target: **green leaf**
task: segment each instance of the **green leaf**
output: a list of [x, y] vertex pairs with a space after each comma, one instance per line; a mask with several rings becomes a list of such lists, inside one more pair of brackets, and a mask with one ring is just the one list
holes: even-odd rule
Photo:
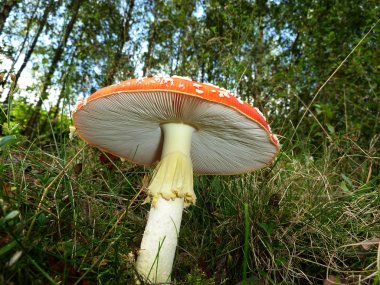
[[340, 186], [343, 190], [343, 191], [348, 192], [350, 192], [347, 186], [344, 181], [341, 181]]
[[15, 240], [10, 241], [12, 242], [7, 243], [4, 247], [0, 248], [0, 256], [6, 253], [11, 250], [17, 245], [17, 241]]
[[284, 266], [286, 263], [286, 259], [283, 257], [279, 257], [275, 259], [275, 261], [276, 265], [280, 266]]
[[4, 149], [7, 145], [11, 145], [15, 143], [16, 141], [17, 143], [17, 139], [16, 135], [7, 135], [9, 136], [1, 137], [0, 140], [0, 149]]
[[315, 110], [316, 111], [318, 115], [322, 113], [321, 106], [318, 104], [314, 104]]
[[45, 214], [44, 213], [40, 213], [38, 216], [37, 221], [39, 224], [39, 225], [43, 225], [45, 224], [47, 219]]
[[47, 92], [43, 92], [41, 95], [41, 99], [44, 100], [46, 100], [47, 99], [49, 94]]
[[344, 181], [352, 188], [354, 188], [354, 186], [351, 181], [345, 174], [341, 173], [341, 176]]
[[335, 129], [331, 124], [327, 123], [326, 124], [326, 125], [328, 129], [331, 134], [335, 133]]
[[13, 210], [4, 217], [3, 222], [14, 219], [16, 217], [19, 215], [19, 211], [15, 210]]
[[271, 222], [267, 223], [259, 223], [259, 226], [266, 232], [268, 236], [272, 236], [271, 235], [273, 231], [276, 227], [276, 224]]

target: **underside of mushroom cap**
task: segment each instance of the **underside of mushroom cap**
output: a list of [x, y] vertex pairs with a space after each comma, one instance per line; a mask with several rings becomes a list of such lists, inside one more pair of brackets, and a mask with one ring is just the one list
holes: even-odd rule
[[223, 175], [249, 172], [265, 166], [271, 162], [279, 149], [278, 141], [272, 133], [263, 116], [257, 110], [246, 103], [242, 103], [225, 90], [214, 86], [190, 81], [186, 79], [174, 77], [166, 77], [159, 82], [154, 78], [146, 78], [142, 80], [128, 80], [117, 85], [101, 89], [88, 98], [87, 102], [79, 104], [77, 109], [74, 113], [75, 126], [80, 137], [92, 145], [118, 156], [143, 165], [151, 165], [160, 160], [163, 141], [161, 125], [167, 123], [182, 123], [190, 125], [196, 129], [192, 136], [191, 149], [191, 156], [194, 172], [200, 174], [219, 174]]

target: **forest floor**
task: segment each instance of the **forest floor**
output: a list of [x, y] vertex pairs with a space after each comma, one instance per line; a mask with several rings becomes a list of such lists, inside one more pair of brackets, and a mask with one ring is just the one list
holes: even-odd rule
[[[272, 165], [255, 173], [229, 177], [195, 176], [196, 205], [185, 210], [183, 218], [173, 275], [173, 284], [236, 284], [241, 281], [254, 284], [379, 284], [380, 268], [380, 176], [373, 171], [379, 167], [379, 159], [374, 148], [362, 149], [352, 138], [342, 137], [313, 149], [307, 139], [300, 140], [295, 144], [286, 144], [286, 138], [282, 136], [283, 148]], [[1, 138], [0, 169], [0, 284], [133, 284], [134, 262], [144, 228], [149, 205], [144, 203], [146, 197], [145, 190], [152, 170], [119, 160], [86, 145], [78, 139], [64, 141], [64, 143], [41, 147], [20, 137], [10, 136]]]

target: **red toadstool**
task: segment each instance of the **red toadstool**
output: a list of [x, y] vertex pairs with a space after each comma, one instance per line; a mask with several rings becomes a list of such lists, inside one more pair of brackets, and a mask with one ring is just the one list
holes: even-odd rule
[[279, 143], [260, 111], [232, 95], [229, 91], [210, 84], [195, 82], [185, 77], [162, 75], [153, 77], [128, 80], [99, 90], [83, 101], [79, 102], [73, 114], [77, 134], [88, 143], [112, 154], [143, 165], [152, 165], [159, 161], [148, 189], [149, 200], [152, 204], [136, 265], [137, 271], [149, 282], [169, 282], [170, 278], [182, 216], [183, 208], [194, 203], [196, 199], [193, 189], [193, 173], [226, 175], [246, 173], [270, 164], [279, 149]]

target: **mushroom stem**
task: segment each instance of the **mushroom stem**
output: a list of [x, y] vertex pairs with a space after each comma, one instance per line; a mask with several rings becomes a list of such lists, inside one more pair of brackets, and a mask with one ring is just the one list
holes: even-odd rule
[[171, 278], [170, 277], [172, 269], [182, 217], [182, 213], [184, 205], [184, 198], [176, 198], [173, 200], [167, 200], [159, 197], [155, 207], [152, 204], [148, 219], [136, 264], [136, 268], [139, 274], [143, 277], [145, 281], [155, 283], [153, 284], [170, 282]]
[[192, 135], [195, 129], [188, 125], [180, 123], [169, 123], [161, 125], [161, 128], [164, 134], [164, 140], [161, 160], [156, 169], [151, 183], [148, 188], [149, 199], [152, 203], [136, 264], [136, 268], [139, 273], [147, 282], [160, 283], [170, 282], [170, 277], [178, 239], [183, 209], [186, 206], [195, 202], [195, 196], [193, 190], [193, 176], [192, 165], [190, 156], [191, 140]]

